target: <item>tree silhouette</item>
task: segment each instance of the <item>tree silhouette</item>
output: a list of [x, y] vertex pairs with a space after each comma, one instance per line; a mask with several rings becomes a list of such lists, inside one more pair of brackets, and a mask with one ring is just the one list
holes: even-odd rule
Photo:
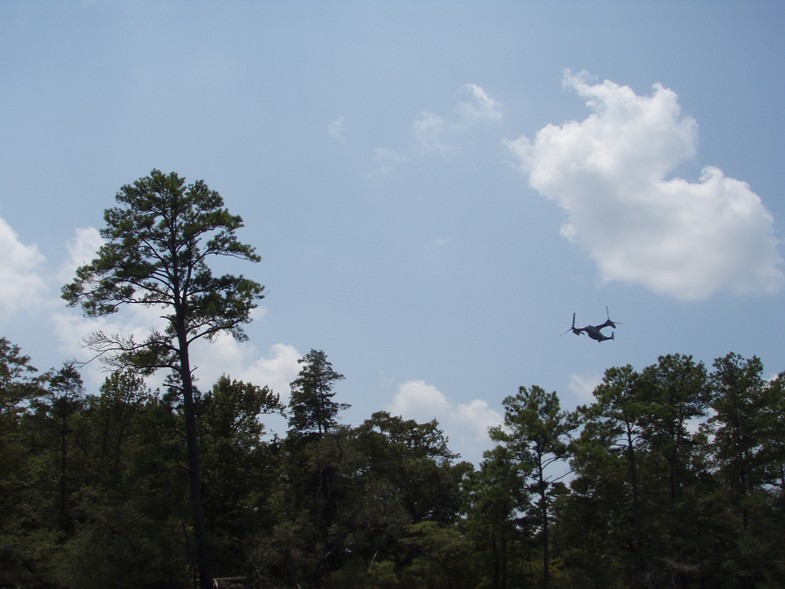
[[202, 512], [199, 456], [190, 345], [201, 337], [210, 340], [221, 333], [228, 333], [240, 340], [246, 337], [242, 328], [264, 292], [261, 285], [240, 275], [214, 276], [207, 262], [214, 257], [229, 257], [254, 262], [261, 261], [252, 246], [239, 242], [234, 232], [243, 226], [241, 217], [229, 214], [218, 192], [210, 190], [202, 180], [187, 185], [175, 172], [168, 175], [154, 169], [149, 175], [121, 188], [116, 197], [119, 206], [105, 210], [101, 235], [105, 241], [93, 261], [77, 269], [74, 281], [62, 288], [62, 296], [71, 306], [79, 304], [89, 317], [110, 315], [125, 305], [139, 305], [161, 309], [166, 325], [163, 331], [155, 330], [142, 342], [136, 342], [133, 337], [96, 332], [87, 342], [93, 349], [112, 358], [116, 363], [135, 366], [149, 372], [159, 368], [171, 369], [170, 385], [182, 393], [186, 426], [190, 494], [201, 588], [208, 589], [212, 583], [210, 557]]

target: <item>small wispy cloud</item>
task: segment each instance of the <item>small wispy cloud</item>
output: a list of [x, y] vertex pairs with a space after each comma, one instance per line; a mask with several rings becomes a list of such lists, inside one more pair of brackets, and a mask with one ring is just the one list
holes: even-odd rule
[[405, 162], [411, 158], [404, 153], [381, 147], [375, 149], [374, 156], [376, 161], [379, 166], [380, 171], [384, 174], [390, 173], [396, 166]]
[[481, 121], [500, 121], [502, 118], [501, 105], [495, 100], [489, 96], [485, 90], [476, 84], [470, 83], [463, 86], [459, 89], [458, 93], [461, 98], [455, 107], [458, 117], [458, 121], [465, 125], [469, 125]]
[[588, 403], [594, 401], [594, 391], [598, 385], [602, 383], [602, 377], [597, 375], [587, 375], [571, 374], [569, 378], [568, 390], [578, 397], [579, 402], [584, 403]]
[[444, 248], [451, 244], [452, 240], [447, 237], [436, 237], [427, 241], [426, 248], [430, 250], [436, 250]]
[[342, 143], [346, 143], [346, 121], [344, 116], [339, 116], [338, 118], [330, 122], [327, 127], [328, 133], [331, 136], [335, 138]]
[[564, 85], [582, 97], [591, 112], [584, 120], [544, 126], [532, 141], [525, 136], [507, 143], [529, 175], [530, 185], [563, 208], [569, 216], [561, 231], [563, 236], [585, 249], [596, 263], [604, 280], [638, 283], [655, 292], [682, 300], [704, 299], [723, 289], [739, 295], [777, 292], [785, 282], [782, 270], [783, 262], [773, 230], [773, 217], [746, 182], [727, 177], [718, 167], [705, 167], [697, 182], [668, 177], [675, 167], [696, 155], [697, 125], [693, 118], [682, 114], [675, 92], [656, 83], [650, 96], [638, 96], [631, 88], [608, 81], [593, 83], [587, 75], [565, 72]]
[[472, 130], [478, 126], [501, 121], [502, 117], [501, 105], [477, 84], [470, 83], [462, 86], [456, 91], [456, 99], [452, 106], [444, 112], [423, 111], [410, 127], [411, 143], [407, 148], [400, 150], [393, 150], [386, 148], [378, 148], [376, 154], [377, 160], [381, 162], [383, 171], [389, 172], [395, 165], [414, 158], [429, 155], [446, 155], [454, 153], [464, 147], [471, 136]]
[[429, 152], [439, 151], [444, 152], [454, 149], [449, 139], [448, 134], [453, 130], [448, 120], [437, 114], [429, 112], [424, 112], [419, 119], [414, 122], [412, 126], [412, 134], [419, 148], [424, 151]]
[[412, 124], [412, 134], [420, 151], [425, 152], [448, 152], [459, 148], [463, 137], [472, 127], [480, 124], [500, 121], [502, 117], [501, 109], [499, 103], [490, 97], [485, 90], [476, 84], [469, 83], [462, 86], [457, 92], [457, 102], [448, 114], [442, 115], [426, 111]]

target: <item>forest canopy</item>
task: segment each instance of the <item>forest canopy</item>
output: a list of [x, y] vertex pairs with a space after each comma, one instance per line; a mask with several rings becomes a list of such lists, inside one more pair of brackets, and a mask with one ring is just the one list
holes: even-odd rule
[[[728, 353], [708, 367], [686, 355], [665, 355], [639, 371], [630, 366], [608, 367], [591, 403], [571, 411], [560, 408], [558, 394], [532, 384], [504, 398], [505, 421], [491, 433], [497, 444], [475, 465], [459, 460], [436, 421], [421, 423], [378, 410], [354, 427], [341, 423], [340, 379], [322, 349], [303, 356], [288, 407], [263, 383], [240, 382], [227, 375], [194, 396], [201, 449], [204, 517], [216, 577], [247, 587], [469, 587], [776, 587], [785, 574], [785, 516], [785, 402], [783, 374], [766, 381], [761, 360]], [[0, 337], [0, 587], [190, 587], [196, 575], [182, 419], [183, 403], [177, 390], [149, 390], [142, 373], [129, 367], [110, 373], [98, 390], [88, 390], [76, 364], [39, 372], [19, 347]], [[283, 438], [269, 434], [260, 417], [283, 411], [291, 426]]]

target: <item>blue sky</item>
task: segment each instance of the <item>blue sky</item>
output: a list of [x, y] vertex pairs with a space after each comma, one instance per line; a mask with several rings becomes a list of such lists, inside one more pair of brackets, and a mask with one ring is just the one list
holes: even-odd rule
[[[708, 364], [730, 351], [762, 357], [768, 376], [784, 370], [783, 205], [785, 5], [776, 1], [610, 2], [147, 2], [95, 1], [11, 2], [0, 3], [0, 287], [0, 330], [43, 370], [86, 355], [78, 340], [96, 328], [143, 330], [155, 314], [121, 314], [104, 323], [89, 322], [59, 301], [59, 288], [97, 247], [97, 230], [118, 189], [156, 168], [207, 182], [247, 224], [239, 235], [264, 257], [259, 265], [234, 268], [265, 284], [269, 292], [242, 346], [226, 339], [196, 353], [201, 386], [208, 387], [221, 372], [271, 386], [285, 397], [298, 368], [296, 360], [312, 348], [323, 349], [345, 379], [336, 388], [340, 401], [352, 404], [343, 419], [355, 425], [380, 408], [415, 419], [439, 419], [455, 450], [474, 461], [489, 444], [484, 429], [500, 420], [502, 398], [526, 384], [557, 391], [568, 409], [587, 400], [606, 368], [630, 363], [639, 370], [668, 353], [690, 354]], [[564, 332], [576, 311], [579, 325], [604, 321], [606, 304], [621, 323], [615, 341], [599, 344]], [[85, 375], [94, 390], [103, 376], [92, 366]]]

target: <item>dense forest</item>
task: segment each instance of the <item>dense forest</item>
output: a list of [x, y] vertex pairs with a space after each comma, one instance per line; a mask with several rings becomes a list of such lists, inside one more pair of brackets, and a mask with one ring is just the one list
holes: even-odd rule
[[[761, 360], [731, 353], [707, 366], [684, 354], [662, 356], [641, 371], [629, 366], [608, 367], [590, 405], [563, 410], [558, 395], [533, 384], [503, 398], [504, 421], [489, 432], [495, 446], [478, 465], [459, 460], [436, 421], [420, 423], [379, 410], [354, 427], [341, 422], [340, 375], [321, 349], [304, 354], [286, 406], [264, 383], [241, 382], [226, 374], [203, 390], [196, 386], [189, 353], [192, 342], [227, 332], [239, 340], [264, 287], [240, 275], [213, 275], [209, 261], [222, 257], [256, 263], [260, 256], [234, 236], [243, 221], [225, 210], [221, 197], [200, 181], [187, 185], [178, 175], [154, 172], [119, 190], [116, 207], [105, 210], [104, 245], [62, 290], [63, 299], [93, 318], [110, 314], [127, 305], [151, 306], [161, 311], [164, 328], [152, 328], [143, 342], [122, 334], [95, 333], [85, 342], [105, 363], [108, 374], [98, 390], [88, 390], [77, 362], [41, 371], [17, 344], [0, 336], [0, 587], [38, 589], [267, 587], [412, 589], [539, 588], [775, 588], [785, 576], [785, 373], [767, 380]], [[284, 437], [265, 431], [264, 415], [281, 413], [289, 423]], [[158, 370], [168, 375], [160, 389], [150, 390], [147, 377]]]
[[[491, 432], [497, 446], [476, 466], [458, 460], [436, 422], [420, 423], [379, 411], [355, 427], [341, 424], [335, 384], [341, 379], [322, 350], [304, 356], [286, 408], [268, 388], [225, 377], [195, 396], [201, 454], [204, 515], [215, 575], [249, 587], [505, 588], [510, 587], [779, 587], [785, 575], [785, 378], [764, 380], [761, 361], [732, 354], [716, 360], [710, 370], [687, 355], [666, 355], [639, 372], [627, 366], [608, 368], [592, 403], [573, 412], [561, 410], [558, 396], [534, 385], [504, 399], [504, 424]], [[140, 374], [127, 368], [108, 375], [99, 391], [87, 391], [75, 364], [39, 373], [18, 347], [0, 338], [0, 586], [38, 588], [189, 587], [195, 576], [193, 524], [190, 516], [182, 397], [177, 390], [151, 391]], [[259, 416], [284, 411], [290, 426], [284, 438], [267, 435]]]

